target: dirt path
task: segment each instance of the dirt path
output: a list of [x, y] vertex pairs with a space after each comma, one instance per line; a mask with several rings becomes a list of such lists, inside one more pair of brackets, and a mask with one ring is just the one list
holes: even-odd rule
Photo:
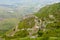
[[18, 30], [18, 25], [15, 25], [17, 26], [13, 28], [11, 32], [6, 35], [8, 36], [14, 36], [15, 34]]

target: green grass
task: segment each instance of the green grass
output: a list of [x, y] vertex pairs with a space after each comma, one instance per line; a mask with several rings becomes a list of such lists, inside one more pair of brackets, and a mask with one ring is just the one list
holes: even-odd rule
[[[5, 38], [5, 40], [60, 40], [60, 3], [56, 3], [51, 5], [49, 5], [42, 8], [36, 14], [33, 15], [36, 15], [38, 18], [48, 22], [48, 21], [54, 21], [54, 23], [49, 23], [49, 24], [48, 23], [45, 29], [47, 30], [43, 32], [42, 30], [39, 30], [39, 32], [40, 32], [39, 34], [37, 33], [38, 35], [40, 35], [39, 37], [36, 38], [30, 38], [26, 36], [28, 35], [28, 32], [26, 31], [27, 28], [32, 28], [35, 25], [34, 18], [33, 17], [29, 17], [30, 18], [24, 19], [24, 20], [20, 21], [20, 23], [18, 24], [18, 29], [19, 29], [19, 31], [15, 33], [15, 35], [13, 37], [9, 37], [4, 35], [3, 38]], [[3, 25], [2, 26], [4, 26], [6, 29], [9, 25], [8, 23], [13, 22], [11, 24], [13, 24], [13, 25], [11, 25], [11, 28], [14, 25], [15, 26], [15, 23], [17, 23], [17, 20], [15, 19], [12, 20], [10, 19], [10, 21], [8, 20], [7, 21], [3, 21], [1, 24], [4, 22], [5, 22], [6, 24]], [[51, 18], [49, 18], [49, 15], [53, 15], [55, 17], [55, 19], [51, 19]], [[20, 29], [24, 28], [24, 30], [22, 31]], [[42, 33], [42, 35], [40, 33]], [[44, 19], [44, 18], [46, 18]], [[6, 23], [7, 22], [7, 23]], [[8, 24], [8, 25], [7, 25]], [[6, 25], [7, 25], [7, 26]], [[9, 31], [8, 32], [9, 32]]]
[[[35, 14], [38, 18], [39, 16], [39, 19], [43, 19], [43, 20], [48, 22], [49, 21], [54, 21], [54, 23], [51, 23], [47, 24], [46, 29], [46, 30], [42, 36], [45, 36], [43, 35], [47, 36], [51, 37], [49, 36], [55, 37], [59, 36], [60, 37], [59, 33], [60, 34], [59, 30], [60, 32], [59, 28], [60, 30], [60, 3], [54, 3], [56, 4], [49, 5], [42, 8]], [[49, 18], [49, 15], [52, 15], [56, 18], [54, 19]]]
[[[42, 37], [34, 38], [24, 37], [26, 38], [20, 38], [10, 39], [11, 40], [60, 40], [60, 37], [56, 38], [58, 37], [48, 37], [50, 38], [46, 37]], [[9, 40], [9, 39], [5, 39], [8, 40]]]
[[25, 19], [21, 21], [18, 25], [20, 25], [18, 27], [19, 29], [26, 28], [32, 28], [34, 26], [35, 22], [34, 21], [34, 17], [30, 17], [30, 18]]

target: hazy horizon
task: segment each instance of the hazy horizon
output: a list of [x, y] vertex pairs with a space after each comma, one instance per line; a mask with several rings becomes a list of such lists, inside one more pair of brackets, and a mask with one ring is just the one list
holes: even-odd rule
[[55, 3], [60, 2], [60, 0], [0, 0], [0, 4], [11, 5], [13, 5], [18, 6], [16, 5], [21, 6], [41, 6], [46, 5], [51, 3]]

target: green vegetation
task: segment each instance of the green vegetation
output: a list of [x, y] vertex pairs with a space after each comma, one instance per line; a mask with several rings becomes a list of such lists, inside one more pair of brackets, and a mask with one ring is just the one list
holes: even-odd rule
[[[44, 19], [45, 18], [45, 21], [49, 22], [50, 21], [51, 22], [51, 21], [54, 21], [53, 23], [48, 23], [46, 27], [46, 30], [42, 36], [49, 36], [49, 37], [60, 37], [60, 21], [59, 20], [60, 20], [60, 3], [56, 3], [57, 4], [49, 5], [42, 8], [41, 8], [41, 10], [39, 10], [40, 11], [35, 14], [38, 17], [42, 19]], [[52, 18], [49, 18], [49, 15], [53, 15], [53, 17]], [[54, 18], [53, 18], [54, 17]]]
[[[21, 21], [20, 21], [20, 23], [18, 24], [18, 31], [15, 34], [14, 36], [6, 36], [5, 34], [2, 38], [4, 38], [5, 40], [60, 40], [60, 3], [56, 3], [51, 5], [48, 5], [40, 9], [38, 12], [34, 14], [36, 16], [38, 17], [38, 19], [40, 19], [47, 23], [45, 23], [46, 27], [45, 27], [45, 31], [42, 30], [40, 29], [38, 30], [37, 34], [38, 34], [38, 37], [37, 38], [31, 38], [29, 37], [29, 31], [27, 31], [28, 28], [31, 28], [34, 27], [35, 24], [34, 17], [29, 17]], [[7, 25], [6, 27], [6, 29], [8, 25], [11, 25], [7, 23], [10, 23], [10, 22], [7, 22], [5, 20], [6, 24], [2, 25], [4, 26]], [[15, 23], [14, 23], [15, 21], [12, 21], [13, 23], [11, 23], [11, 24], [14, 24], [10, 26], [14, 26]], [[48, 23], [48, 22], [51, 22], [51, 23]], [[7, 25], [8, 24], [8, 25]], [[23, 30], [22, 30], [23, 29]]]
[[34, 18], [35, 17], [32, 17], [25, 19], [20, 22], [19, 25], [19, 29], [26, 28], [31, 28], [35, 25]]

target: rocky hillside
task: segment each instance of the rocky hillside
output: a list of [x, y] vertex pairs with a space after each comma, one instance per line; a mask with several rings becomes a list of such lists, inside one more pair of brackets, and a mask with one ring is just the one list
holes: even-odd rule
[[[16, 40], [16, 37], [17, 39], [20, 39], [21, 37], [23, 38], [23, 37], [32, 37], [32, 38], [35, 38], [35, 37], [44, 37], [45, 38], [45, 40], [48, 40], [49, 39], [52, 40], [50, 38], [54, 38], [54, 40], [55, 40], [55, 38], [58, 39], [60, 37], [60, 3], [55, 3], [55, 4], [48, 5], [40, 9], [37, 13], [31, 15], [26, 16], [26, 17], [22, 18], [22, 20], [20, 21], [20, 23], [18, 24], [18, 28], [17, 29], [19, 29], [17, 31], [14, 29], [11, 32], [14, 32], [14, 35], [13, 36], [5, 36], [4, 38], [8, 38], [8, 39], [15, 39]], [[10, 34], [10, 32], [8, 34]], [[29, 40], [28, 38], [27, 40]], [[36, 39], [39, 40], [39, 39]], [[32, 16], [32, 15], [34, 15]], [[15, 32], [14, 31], [15, 31]], [[46, 38], [45, 37], [46, 37]], [[33, 39], [32, 39], [33, 40]], [[35, 40], [35, 39], [34, 39]], [[44, 40], [44, 39], [43, 40]]]
[[[41, 36], [46, 36], [46, 35], [50, 37], [60, 37], [59, 33], [60, 34], [60, 3], [56, 3], [51, 5], [48, 5], [40, 9], [37, 13], [34, 14], [38, 18], [37, 20], [38, 20], [38, 22], [40, 22], [40, 26], [39, 23], [36, 26], [38, 25], [39, 28], [39, 30], [38, 30], [38, 36], [42, 37]], [[20, 27], [26, 28], [26, 27], [31, 27], [29, 26], [29, 21], [31, 25], [33, 25], [34, 24], [34, 21], [33, 22], [31, 22], [32, 21], [33, 17], [30, 19], [30, 18], [26, 18], [26, 19], [22, 20], [22, 22], [19, 23], [19, 29]], [[25, 23], [24, 21], [26, 21]], [[31, 26], [34, 27], [34, 26]], [[25, 26], [27, 26], [25, 27]], [[35, 20], [35, 19], [34, 20]]]
[[38, 18], [44, 21], [45, 21], [46, 29], [45, 27], [46, 31], [46, 34], [45, 35], [56, 37], [60, 37], [59, 33], [60, 35], [60, 3], [54, 3], [56, 4], [48, 5], [40, 9], [35, 15], [38, 17], [40, 17]]

